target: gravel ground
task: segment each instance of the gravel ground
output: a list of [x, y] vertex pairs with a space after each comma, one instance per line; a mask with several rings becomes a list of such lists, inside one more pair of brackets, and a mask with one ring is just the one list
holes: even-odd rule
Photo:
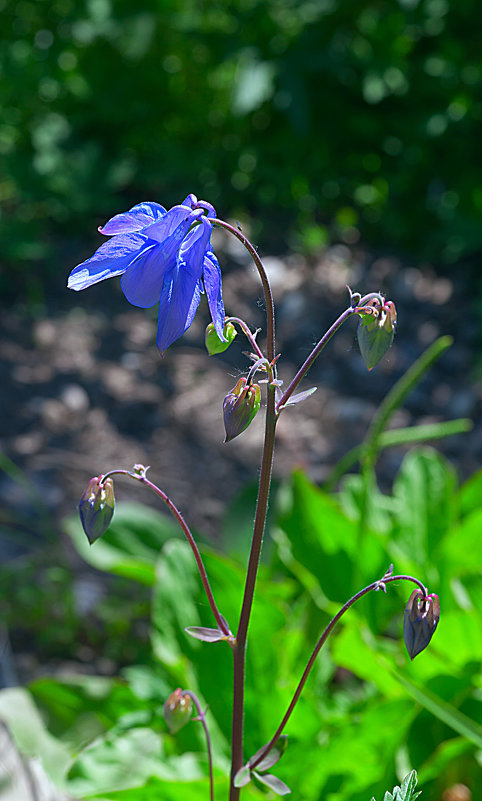
[[[224, 355], [208, 358], [202, 344], [207, 315], [204, 305], [190, 330], [161, 358], [155, 346], [155, 310], [139, 310], [126, 303], [115, 279], [78, 294], [66, 291], [47, 317], [4, 307], [0, 321], [0, 379], [4, 388], [0, 400], [0, 450], [21, 469], [58, 520], [73, 510], [90, 476], [139, 463], [152, 465], [151, 475], [173, 499], [192, 526], [217, 538], [225, 502], [235, 495], [246, 480], [256, 478], [262, 439], [261, 415], [243, 435], [225, 446], [223, 442], [222, 399], [248, 365], [242, 334]], [[310, 263], [300, 256], [264, 257], [277, 305], [277, 326], [280, 376], [287, 382], [308, 354], [311, 347], [347, 304], [346, 284], [360, 292], [381, 291], [396, 302], [399, 323], [393, 347], [378, 367], [368, 373], [357, 350], [355, 321], [350, 320], [328, 346], [302, 387], [318, 386], [317, 392], [302, 404], [285, 411], [279, 423], [274, 474], [282, 476], [302, 465], [316, 482], [323, 482], [334, 464], [362, 438], [381, 399], [424, 349], [441, 334], [453, 334], [455, 341], [393, 419], [393, 427], [469, 416], [475, 422], [471, 434], [455, 436], [437, 444], [465, 478], [481, 466], [482, 440], [480, 361], [476, 361], [480, 327], [464, 270], [452, 270], [450, 278], [437, 276], [431, 266], [403, 264], [397, 259], [338, 244]], [[252, 328], [265, 325], [259, 279], [240, 245], [216, 231], [217, 251], [224, 273], [224, 295], [227, 312], [244, 318]], [[9, 474], [0, 477], [0, 496], [5, 520], [36, 515], [18, 481], [12, 479], [12, 466], [5, 461]], [[404, 453], [399, 448], [386, 451], [379, 466], [382, 485], [389, 486]], [[139, 486], [118, 481], [116, 497], [152, 502]], [[2, 547], [6, 556], [16, 553], [17, 544], [5, 541]]]

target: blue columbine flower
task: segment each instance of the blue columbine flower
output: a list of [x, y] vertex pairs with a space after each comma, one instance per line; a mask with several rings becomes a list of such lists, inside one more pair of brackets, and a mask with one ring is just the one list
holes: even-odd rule
[[168, 211], [156, 202], [142, 202], [126, 212], [115, 216], [99, 229], [100, 233], [113, 237], [97, 250], [94, 255], [73, 269], [68, 280], [68, 287], [78, 291], [110, 277], [122, 275], [121, 288], [128, 301], [137, 307], [148, 308], [159, 302], [157, 345], [161, 353], [190, 327], [199, 304], [201, 295], [205, 290], [213, 323], [220, 339], [224, 341], [223, 328], [225, 315], [221, 289], [221, 275], [218, 261], [211, 248], [212, 218], [216, 216], [214, 207], [190, 194], [181, 205], [175, 206]]

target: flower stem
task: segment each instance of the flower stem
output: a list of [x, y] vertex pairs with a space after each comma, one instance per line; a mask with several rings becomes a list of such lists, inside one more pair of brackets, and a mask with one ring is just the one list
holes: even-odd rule
[[192, 534], [188, 526], [180, 512], [170, 498], [156, 485], [146, 478], [146, 467], [140, 471], [112, 470], [104, 476], [104, 480], [113, 475], [125, 475], [142, 483], [151, 490], [164, 502], [178, 522], [186, 537], [193, 553], [199, 572], [200, 576], [209, 604], [219, 628], [227, 638], [228, 643], [233, 647], [232, 637], [225, 621], [218, 610], [200, 552]]
[[276, 411], [279, 412], [292, 394], [302, 379], [311, 367], [321, 352], [334, 334], [338, 330], [348, 317], [356, 311], [356, 307], [350, 306], [344, 311], [323, 336], [298, 371], [288, 386], [281, 398], [276, 405]]
[[263, 358], [263, 354], [260, 348], [255, 339], [257, 331], [253, 334], [247, 324], [241, 319], [237, 317], [231, 316], [225, 319], [225, 322], [232, 322], [238, 324], [242, 330], [256, 354], [259, 358]]
[[223, 228], [228, 231], [238, 239], [249, 252], [255, 264], [261, 279], [266, 303], [267, 327], [267, 353], [268, 359], [271, 363], [275, 356], [275, 323], [274, 304], [270, 284], [263, 264], [255, 248], [245, 235], [241, 231], [225, 221], [216, 218], [209, 221], [213, 224]]
[[205, 714], [202, 710], [196, 695], [191, 691], [188, 690], [183, 693], [190, 696], [196, 708], [198, 715], [198, 719], [201, 723], [204, 729], [206, 740], [210, 786], [210, 801], [214, 801], [214, 786], [213, 769], [212, 754], [211, 741], [209, 732], [205, 717]]
[[401, 580], [406, 580], [415, 583], [421, 590], [425, 598], [427, 595], [427, 591], [423, 584], [416, 578], [406, 575], [397, 575], [384, 578], [374, 582], [360, 591], [347, 601], [326, 627], [318, 641], [308, 661], [293, 697], [280, 724], [272, 738], [254, 762], [250, 763], [250, 767], [254, 769], [265, 757], [274, 745], [282, 733], [299, 699], [312, 668], [319, 653], [335, 626], [348, 609], [364, 596], [373, 590], [384, 589], [384, 585], [390, 582]]
[[232, 741], [232, 759], [230, 801], [238, 801], [240, 789], [234, 787], [233, 780], [237, 772], [243, 765], [243, 736], [245, 661], [247, 636], [264, 533], [269, 496], [273, 459], [276, 422], [275, 405], [275, 387], [268, 384], [268, 393], [265, 430], [265, 437], [254, 528], [242, 606], [233, 654], [234, 662]]

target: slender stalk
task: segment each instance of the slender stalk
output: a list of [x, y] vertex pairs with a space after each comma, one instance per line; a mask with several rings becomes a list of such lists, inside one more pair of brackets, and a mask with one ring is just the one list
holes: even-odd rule
[[283, 395], [276, 405], [276, 410], [279, 414], [280, 410], [287, 401], [302, 379], [331, 338], [346, 320], [352, 314], [356, 311], [356, 307], [351, 306], [344, 311], [323, 336], [298, 371], [288, 386]]
[[239, 800], [240, 789], [233, 786], [234, 776], [243, 765], [243, 735], [245, 663], [247, 636], [264, 533], [269, 496], [273, 459], [276, 422], [275, 407], [275, 387], [268, 384], [268, 396], [265, 429], [265, 437], [256, 511], [254, 527], [242, 606], [235, 645], [233, 650], [234, 664], [232, 741], [232, 759], [230, 801]]
[[242, 330], [256, 354], [259, 358], [263, 358], [263, 354], [260, 348], [255, 339], [257, 331], [253, 334], [247, 324], [243, 320], [239, 318], [234, 316], [230, 316], [225, 319], [225, 323], [232, 322], [238, 324]]
[[145, 472], [147, 468], [143, 468], [141, 472], [133, 472], [126, 470], [112, 470], [104, 476], [104, 480], [113, 475], [125, 475], [142, 483], [151, 490], [164, 502], [178, 522], [186, 537], [193, 553], [199, 572], [200, 576], [209, 604], [219, 628], [227, 638], [228, 643], [233, 647], [232, 637], [226, 624], [217, 607], [211, 588], [202, 558], [197, 545], [191, 532], [180, 512], [172, 501], [158, 486], [153, 483], [146, 477]]
[[210, 786], [210, 801], [214, 801], [214, 784], [213, 769], [212, 752], [211, 741], [209, 732], [205, 717], [205, 714], [202, 710], [196, 695], [191, 691], [188, 690], [183, 693], [190, 696], [196, 708], [198, 715], [198, 719], [201, 723], [204, 729], [206, 740]]
[[385, 584], [398, 580], [406, 580], [411, 581], [417, 585], [421, 590], [424, 596], [427, 596], [427, 590], [419, 580], [413, 577], [406, 575], [397, 575], [384, 578], [374, 582], [360, 591], [351, 598], [345, 604], [333, 618], [327, 626], [318, 641], [308, 661], [293, 697], [280, 724], [271, 739], [263, 750], [258, 756], [256, 760], [250, 763], [250, 768], [254, 768], [264, 759], [276, 742], [282, 733], [299, 699], [315, 661], [320, 651], [334, 628], [346, 611], [365, 595], [374, 590], [383, 589]]
[[269, 361], [272, 362], [275, 356], [275, 324], [274, 303], [268, 277], [263, 264], [255, 248], [245, 235], [238, 229], [226, 222], [216, 218], [210, 220], [211, 224], [224, 228], [237, 238], [244, 246], [250, 254], [257, 268], [262, 283], [266, 304], [267, 326], [267, 353]]

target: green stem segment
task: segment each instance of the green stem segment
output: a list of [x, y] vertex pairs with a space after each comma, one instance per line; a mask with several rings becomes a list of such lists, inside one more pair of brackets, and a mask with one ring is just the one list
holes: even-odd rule
[[383, 578], [369, 585], [350, 598], [333, 618], [324, 630], [315, 647], [308, 661], [293, 697], [279, 726], [271, 739], [263, 750], [258, 756], [256, 760], [250, 763], [250, 768], [255, 768], [264, 759], [276, 742], [282, 733], [301, 695], [303, 689], [317, 657], [319, 653], [335, 626], [348, 609], [364, 596], [373, 590], [384, 589], [384, 585], [390, 582], [401, 580], [407, 580], [416, 584], [421, 590], [425, 598], [427, 595], [427, 591], [423, 584], [416, 578], [406, 575], [396, 575]]

